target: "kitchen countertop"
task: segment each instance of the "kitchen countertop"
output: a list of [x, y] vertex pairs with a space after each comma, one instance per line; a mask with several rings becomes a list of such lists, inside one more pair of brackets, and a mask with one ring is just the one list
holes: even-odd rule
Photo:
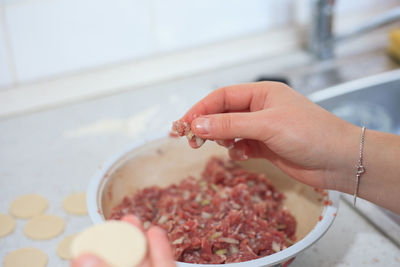
[[[13, 234], [0, 239], [0, 261], [3, 261], [5, 255], [14, 249], [31, 246], [43, 249], [49, 256], [49, 266], [68, 266], [68, 262], [59, 259], [56, 255], [56, 246], [63, 236], [80, 231], [91, 224], [89, 216], [71, 216], [62, 209], [62, 200], [71, 193], [85, 191], [92, 176], [110, 156], [120, 151], [136, 140], [145, 139], [148, 132], [168, 132], [172, 121], [177, 119], [193, 104], [212, 90], [222, 85], [248, 81], [256, 77], [251, 67], [244, 71], [237, 68], [229, 70], [199, 75], [169, 82], [165, 84], [138, 89], [92, 100], [83, 100], [77, 103], [61, 106], [48, 110], [0, 120], [0, 186], [1, 190], [0, 213], [7, 213], [9, 205], [13, 199], [22, 194], [37, 193], [46, 197], [50, 203], [48, 213], [59, 215], [66, 220], [67, 226], [63, 235], [48, 241], [36, 241], [28, 239], [23, 233], [24, 220], [17, 220], [17, 226]], [[296, 258], [292, 266], [391, 266], [400, 265], [400, 249], [346, 203], [341, 201], [338, 215], [332, 227], [317, 243]]]

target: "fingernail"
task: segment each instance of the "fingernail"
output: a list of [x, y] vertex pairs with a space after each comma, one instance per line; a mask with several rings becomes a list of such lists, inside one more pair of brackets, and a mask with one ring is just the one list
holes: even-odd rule
[[205, 117], [201, 117], [194, 120], [194, 125], [196, 132], [196, 133], [201, 134], [208, 134], [210, 131], [210, 125], [209, 118]]

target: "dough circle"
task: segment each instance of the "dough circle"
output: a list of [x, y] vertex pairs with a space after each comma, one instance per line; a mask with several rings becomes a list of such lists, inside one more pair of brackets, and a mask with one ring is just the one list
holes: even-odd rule
[[63, 204], [64, 209], [69, 213], [75, 215], [84, 215], [88, 214], [88, 212], [86, 202], [86, 194], [84, 193], [73, 193], [66, 198], [64, 199]]
[[65, 227], [65, 221], [61, 217], [47, 214], [42, 214], [44, 215], [39, 215], [29, 220], [26, 224], [24, 228], [24, 232], [26, 236], [33, 239], [40, 240], [45, 240], [53, 238], [57, 236], [63, 232]]
[[70, 260], [72, 259], [71, 250], [71, 245], [73, 240], [77, 235], [78, 234], [75, 234], [67, 236], [61, 240], [57, 247], [57, 253], [59, 257], [65, 260]]
[[26, 194], [28, 195], [23, 195], [17, 198], [11, 203], [10, 208], [10, 213], [15, 216], [15, 217], [24, 219], [34, 217], [32, 216], [38, 215], [44, 213], [48, 206], [48, 200], [43, 197], [39, 195], [33, 194]]
[[3, 237], [13, 232], [15, 228], [16, 223], [14, 218], [7, 214], [1, 214], [0, 212], [0, 237]]
[[72, 256], [75, 258], [84, 253], [91, 253], [96, 255], [103, 259], [105, 262], [114, 267], [130, 267], [137, 266], [143, 259], [146, 253], [147, 242], [144, 234], [140, 229], [126, 222], [120, 221], [109, 221], [90, 227], [78, 235], [73, 241], [71, 248]]
[[6, 255], [4, 259], [4, 267], [44, 267], [47, 265], [48, 259], [47, 255], [41, 250], [36, 248], [23, 248], [11, 252]]

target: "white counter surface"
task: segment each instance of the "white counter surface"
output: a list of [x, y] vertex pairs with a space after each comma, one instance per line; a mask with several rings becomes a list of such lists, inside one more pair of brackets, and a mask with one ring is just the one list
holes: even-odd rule
[[[56, 246], [63, 236], [77, 232], [91, 224], [88, 215], [83, 217], [68, 215], [62, 208], [62, 200], [72, 192], [85, 191], [89, 181], [97, 169], [112, 155], [120, 151], [134, 141], [145, 137], [146, 132], [161, 131], [168, 132], [172, 121], [178, 118], [194, 103], [206, 94], [220, 85], [246, 81], [254, 78], [254, 73], [221, 72], [220, 76], [206, 74], [147, 88], [138, 89], [106, 97], [58, 107], [50, 110], [0, 120], [0, 213], [7, 213], [9, 205], [14, 198], [22, 194], [37, 193], [46, 197], [50, 204], [48, 213], [59, 215], [67, 220], [67, 226], [64, 234], [52, 240], [46, 241], [33, 241], [23, 235], [24, 220], [17, 220], [17, 226], [13, 234], [0, 239], [0, 263], [7, 253], [18, 248], [33, 246], [43, 249], [49, 256], [49, 266], [68, 266], [68, 262], [59, 259], [56, 255]], [[372, 226], [348, 205], [342, 201], [337, 218], [332, 227], [315, 245], [297, 257], [292, 266], [400, 266], [400, 249]]]

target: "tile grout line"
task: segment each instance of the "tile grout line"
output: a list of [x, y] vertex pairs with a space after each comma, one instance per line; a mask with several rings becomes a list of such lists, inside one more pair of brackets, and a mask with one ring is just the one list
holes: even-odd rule
[[13, 55], [13, 52], [6, 23], [6, 14], [5, 9], [6, 7], [2, 4], [0, 7], [0, 18], [3, 26], [0, 30], [3, 31], [4, 37], [5, 47], [7, 54], [7, 63], [10, 70], [11, 75], [12, 83], [11, 87], [14, 87], [18, 85], [17, 72], [16, 68], [15, 59]]

